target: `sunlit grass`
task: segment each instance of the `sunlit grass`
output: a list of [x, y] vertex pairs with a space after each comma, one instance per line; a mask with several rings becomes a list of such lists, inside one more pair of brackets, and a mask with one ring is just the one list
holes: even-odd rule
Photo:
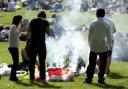
[[[111, 67], [111, 71], [110, 75], [106, 77], [106, 83], [108, 83], [104, 86], [98, 85], [97, 82], [97, 77], [94, 77], [93, 82], [91, 85], [85, 84], [83, 82], [85, 77], [82, 75], [75, 77], [75, 81], [73, 82], [49, 82], [50, 85], [46, 86], [41, 84], [35, 84], [31, 85], [29, 82], [29, 80], [26, 80], [22, 77], [19, 78], [23, 81], [15, 83], [8, 80], [9, 78], [8, 76], [4, 77], [3, 76], [1, 80], [0, 78], [0, 89], [25, 89], [23, 88], [30, 89], [128, 89], [128, 63], [126, 62], [119, 62], [113, 61]], [[69, 18], [74, 25], [78, 25], [79, 26], [83, 24], [89, 26], [90, 22], [94, 20], [95, 18], [95, 14], [91, 12], [87, 13], [83, 13], [83, 12], [76, 14], [75, 16], [68, 12], [63, 12], [65, 13], [58, 13], [56, 14], [64, 15], [68, 17], [69, 15]], [[19, 10], [15, 12], [6, 12], [2, 13], [3, 15], [3, 17], [0, 17], [0, 24], [9, 25], [11, 24], [12, 17], [16, 14], [20, 14], [25, 17], [23, 18], [31, 19], [35, 17], [39, 11], [29, 11], [22, 9], [24, 10]], [[124, 15], [119, 14], [117, 15], [113, 15], [112, 18], [116, 25], [117, 29], [117, 31], [126, 32], [127, 32], [128, 27], [127, 22], [128, 24], [128, 14], [122, 14]], [[8, 51], [8, 43], [6, 42], [0, 42], [0, 63], [4, 63], [11, 64], [12, 62], [11, 56], [10, 55]], [[20, 50], [25, 46], [25, 42], [20, 42]], [[46, 11], [47, 15], [47, 18], [50, 18], [52, 13], [51, 13], [48, 11]], [[83, 33], [84, 38], [87, 39], [87, 37], [88, 33]], [[21, 54], [20, 52], [20, 61], [22, 61]]]

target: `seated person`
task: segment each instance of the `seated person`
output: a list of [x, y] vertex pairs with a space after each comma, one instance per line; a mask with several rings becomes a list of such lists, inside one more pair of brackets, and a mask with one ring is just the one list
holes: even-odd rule
[[58, 15], [59, 16], [56, 16], [54, 21], [53, 24], [53, 33], [55, 38], [61, 38], [61, 37], [64, 32], [64, 28], [62, 24], [63, 23], [62, 20], [62, 16]]
[[51, 9], [49, 10], [52, 12], [59, 12], [64, 11], [64, 7], [63, 6], [60, 2], [57, 2], [53, 4]]
[[53, 26], [52, 31], [53, 29], [53, 35], [52, 33], [53, 37], [58, 38], [59, 38], [63, 35], [61, 34], [64, 33], [64, 28], [62, 24], [62, 16], [60, 15], [53, 14], [51, 18], [47, 20], [51, 26], [52, 24]]
[[1, 35], [3, 40], [7, 40], [9, 35], [10, 28], [11, 27], [7, 26], [1, 31]]
[[15, 1], [13, 0], [8, 0], [7, 9], [7, 11], [15, 11]]
[[50, 18], [46, 20], [48, 21], [50, 25], [54, 25], [53, 24], [57, 15], [54, 13], [53, 13], [51, 17], [52, 18]]
[[1, 23], [0, 25], [0, 41], [2, 41], [2, 37], [1, 32], [4, 28], [4, 27]]
[[21, 53], [23, 61], [22, 63], [24, 63], [22, 64], [28, 66], [29, 64], [30, 59], [29, 59], [28, 55], [29, 51], [29, 47], [30, 39], [28, 39], [26, 43], [25, 48], [23, 48], [21, 49]]
[[[29, 54], [30, 44], [30, 39], [27, 39], [25, 47], [21, 49], [21, 54], [23, 62], [22, 61], [21, 66], [29, 66], [29, 63], [30, 59], [28, 55]], [[37, 61], [36, 60], [36, 64], [39, 65]]]

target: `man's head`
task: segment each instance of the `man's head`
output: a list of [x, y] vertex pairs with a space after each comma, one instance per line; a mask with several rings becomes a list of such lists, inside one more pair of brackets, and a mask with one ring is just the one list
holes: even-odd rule
[[52, 14], [51, 18], [55, 18], [56, 16], [55, 12], [54, 14]]
[[40, 17], [45, 19], [46, 17], [46, 13], [43, 11], [42, 11], [38, 13], [37, 17]]
[[98, 10], [97, 8], [96, 16], [99, 17], [104, 17], [105, 15], [105, 9], [101, 8], [99, 8]]

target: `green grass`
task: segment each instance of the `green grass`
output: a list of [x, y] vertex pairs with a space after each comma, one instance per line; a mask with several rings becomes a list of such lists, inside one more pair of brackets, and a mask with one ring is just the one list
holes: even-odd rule
[[[10, 25], [12, 20], [13, 16], [18, 14], [22, 15], [25, 19], [31, 19], [35, 17], [37, 16], [35, 15], [37, 15], [39, 11], [35, 10], [31, 11], [28, 11], [24, 9], [20, 10], [18, 10], [14, 12], [0, 12], [0, 15], [4, 15], [1, 17], [0, 18], [0, 24], [9, 25]], [[46, 10], [47, 18], [50, 18], [51, 14], [47, 11]]]
[[[35, 84], [31, 85], [29, 82], [29, 80], [25, 80], [24, 77], [18, 77], [22, 80], [21, 81], [16, 83], [14, 82], [9, 81], [9, 76], [2, 77], [2, 79], [0, 79], [0, 89], [24, 89], [22, 88], [31, 89], [104, 89], [102, 88], [107, 89], [128, 89], [128, 72], [127, 68], [128, 62], [114, 62], [113, 60], [111, 67], [111, 72], [109, 76], [106, 76], [106, 82], [107, 84], [103, 86], [102, 85], [98, 85], [97, 82], [97, 77], [94, 77], [93, 82], [91, 85], [85, 84], [83, 83], [84, 79], [84, 75], [77, 76], [75, 77], [75, 81], [71, 82], [49, 82], [49, 85], [48, 86], [40, 84], [40, 83]], [[1, 42], [0, 45], [0, 63], [3, 63], [4, 62], [9, 64], [12, 63], [12, 60], [9, 53], [7, 49], [8, 47], [8, 43], [6, 42]], [[25, 42], [20, 42], [20, 50], [23, 46], [24, 48]], [[20, 61], [22, 61], [21, 58], [21, 54], [20, 57]]]
[[128, 14], [119, 14], [117, 15], [113, 15], [113, 21], [114, 21], [118, 32], [128, 33], [128, 24], [127, 26], [128, 22], [128, 17], [127, 19], [128, 15]]
[[[30, 89], [128, 89], [128, 62], [119, 62], [113, 61], [111, 65], [111, 72], [109, 76], [106, 76], [106, 82], [107, 84], [103, 86], [97, 84], [97, 77], [94, 77], [93, 82], [91, 85], [85, 84], [83, 84], [84, 79], [84, 75], [76, 76], [74, 82], [49, 82], [50, 85], [46, 86], [41, 84], [35, 84], [31, 85], [29, 82], [29, 80], [26, 80], [22, 77], [19, 78], [23, 81], [17, 83], [9, 81], [9, 76], [2, 77], [2, 79], [0, 79], [0, 89], [25, 89], [23, 88]], [[59, 14], [67, 16], [75, 26], [76, 25], [80, 26], [78, 25], [84, 24], [88, 26], [89, 26], [90, 22], [95, 19], [95, 14], [93, 13], [79, 13], [75, 15], [70, 15], [70, 13], [66, 11], [65, 13], [59, 13]], [[0, 18], [0, 24], [9, 25], [11, 24], [12, 17], [16, 14], [20, 14], [26, 18], [30, 19], [36, 16], [36, 14], [40, 11], [34, 11], [18, 10], [20, 11], [12, 12], [7, 12], [1, 13], [5, 16], [1, 17]], [[117, 27], [117, 31], [123, 32], [127, 32], [128, 24], [127, 26], [128, 20], [128, 14], [124, 14], [122, 15], [113, 15], [113, 19]], [[0, 42], [0, 63], [4, 63], [11, 64], [12, 62], [12, 60], [7, 48], [8, 48], [8, 43], [6, 42]], [[24, 47], [25, 43], [26, 42], [20, 42], [20, 50]], [[51, 12], [50, 14], [48, 11], [46, 12], [48, 16], [47, 18], [49, 18], [51, 16]], [[87, 32], [86, 34], [83, 34], [86, 40], [87, 36]], [[21, 54], [20, 56], [20, 61], [22, 61]], [[79, 19], [78, 17], [79, 15]]]

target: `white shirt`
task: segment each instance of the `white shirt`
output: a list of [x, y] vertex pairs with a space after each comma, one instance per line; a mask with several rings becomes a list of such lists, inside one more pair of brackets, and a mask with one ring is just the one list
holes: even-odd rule
[[2, 37], [8, 36], [8, 35], [10, 31], [7, 29], [3, 29], [1, 32]]
[[110, 25], [111, 29], [111, 34], [114, 35], [112, 34], [116, 32], [116, 31], [114, 23], [110, 18], [106, 17], [104, 17], [104, 20]]
[[91, 23], [91, 24], [89, 28], [89, 32], [88, 39], [91, 52], [92, 51], [98, 53], [106, 52], [107, 50], [111, 48], [112, 44], [112, 35], [111, 37], [110, 27], [108, 23], [103, 20], [105, 19], [102, 18], [98, 18], [98, 20]]
[[18, 28], [14, 25], [12, 25], [10, 29], [8, 43], [9, 41], [9, 47], [13, 47], [18, 48], [19, 46], [19, 36], [20, 32]]

